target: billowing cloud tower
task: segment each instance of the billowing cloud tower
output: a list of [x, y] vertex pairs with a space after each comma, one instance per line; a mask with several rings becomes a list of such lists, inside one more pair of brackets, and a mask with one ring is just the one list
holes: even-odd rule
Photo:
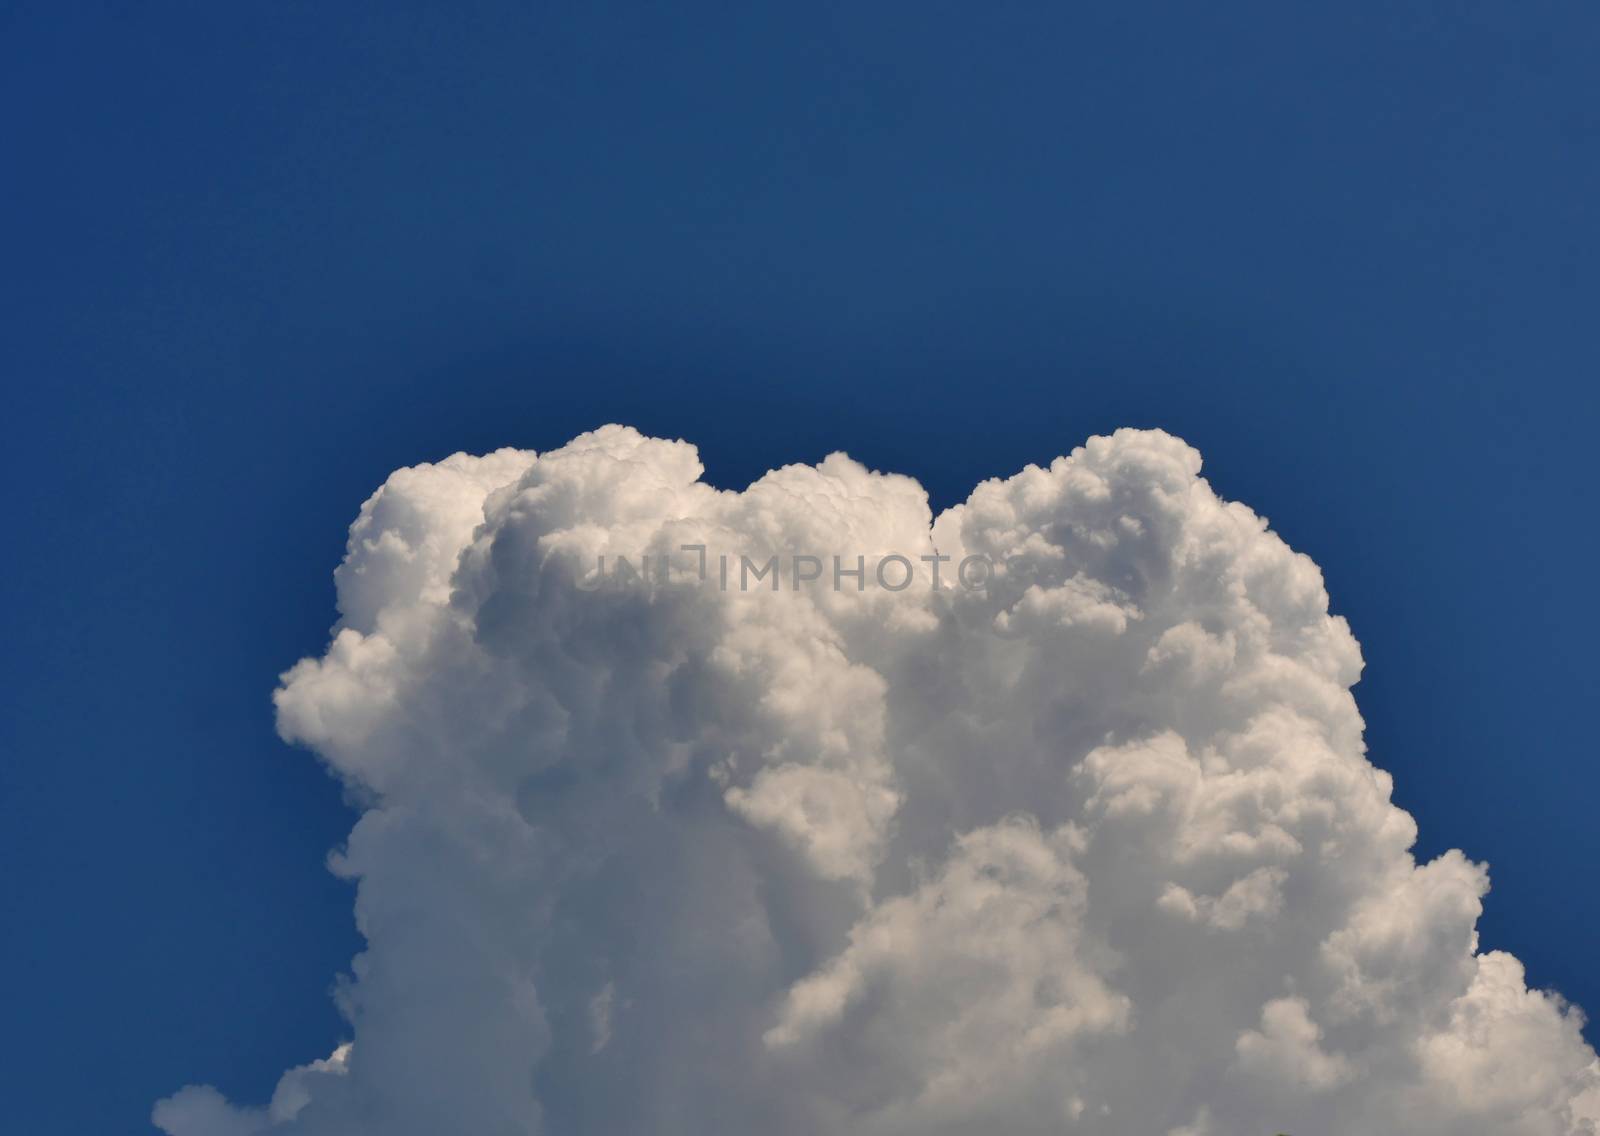
[[871, 472], [844, 456], [773, 471], [741, 493], [706, 486], [694, 447], [608, 426], [543, 456], [509, 450], [398, 471], [360, 510], [337, 581], [341, 617], [326, 654], [290, 669], [276, 697], [281, 734], [318, 752], [363, 810], [333, 869], [357, 883], [356, 921], [368, 944], [337, 993], [350, 1030], [332, 1056], [286, 1073], [268, 1106], [240, 1107], [196, 1086], [157, 1104], [154, 1121], [171, 1136], [374, 1136], [659, 1134], [1234, 1136], [1251, 1133], [1567, 1136], [1600, 1133], [1600, 1066], [1560, 998], [1528, 989], [1516, 958], [1476, 947], [1486, 871], [1457, 852], [1418, 865], [1411, 817], [1390, 803], [1390, 777], [1367, 762], [1352, 688], [1362, 667], [1357, 641], [1329, 607], [1318, 568], [1199, 478], [1200, 455], [1163, 432], [1122, 431], [974, 493], [935, 519], [914, 480]]

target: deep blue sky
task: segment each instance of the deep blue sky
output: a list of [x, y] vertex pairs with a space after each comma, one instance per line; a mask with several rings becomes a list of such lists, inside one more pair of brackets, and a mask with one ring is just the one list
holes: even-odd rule
[[1199, 445], [1218, 489], [1248, 502], [1321, 565], [1370, 662], [1358, 691], [1373, 754], [1422, 825], [1424, 854], [1459, 845], [1494, 869], [1483, 940], [1521, 955], [1532, 978], [1600, 1011], [1596, 866], [1594, 441], [1600, 422], [1600, 9], [1592, 3], [916, 3], [455, 5], [153, 4], [0, 6], [0, 373], [5, 379], [4, 719], [0, 724], [0, 1052], [7, 1129], [32, 1135], [142, 1132], [152, 1099], [197, 1079], [261, 1100], [283, 1067], [326, 1053], [341, 1031], [327, 989], [357, 947], [347, 890], [321, 867], [352, 819], [314, 760], [274, 739], [268, 698], [278, 672], [324, 644], [345, 528], [363, 497], [395, 466], [505, 444], [545, 448], [608, 419], [698, 441], [714, 481], [740, 486], [769, 466], [838, 449], [921, 478], [939, 502], [1122, 424], [1165, 426]]

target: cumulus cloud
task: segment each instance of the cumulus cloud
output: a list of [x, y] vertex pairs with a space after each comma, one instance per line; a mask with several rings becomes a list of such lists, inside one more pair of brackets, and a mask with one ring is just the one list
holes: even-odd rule
[[706, 486], [695, 447], [611, 425], [544, 455], [509, 450], [398, 471], [363, 505], [336, 576], [340, 617], [327, 652], [287, 671], [276, 697], [280, 733], [320, 754], [363, 811], [331, 867], [356, 883], [356, 920], [367, 944], [336, 993], [349, 1030], [331, 1056], [286, 1073], [268, 1106], [239, 1106], [194, 1085], [159, 1103], [153, 1119], [169, 1136], [763, 1132], [873, 1136], [979, 1132], [1197, 1136], [1244, 1133], [1600, 1135], [1600, 1070], [1576, 1009], [1528, 986], [1515, 958], [1477, 949], [1486, 871], [1457, 852], [1417, 864], [1413, 820], [1391, 803], [1391, 779], [1367, 761], [1353, 688], [1362, 659], [1313, 562], [1288, 548], [1249, 508], [1216, 497], [1192, 448], [1163, 432], [1124, 430], [974, 492], [936, 518], [916, 481], [870, 471], [842, 455], [773, 471], [740, 493]]

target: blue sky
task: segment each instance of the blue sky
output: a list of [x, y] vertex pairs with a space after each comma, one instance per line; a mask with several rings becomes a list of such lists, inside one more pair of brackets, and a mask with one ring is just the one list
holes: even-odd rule
[[351, 823], [334, 782], [274, 736], [269, 695], [280, 670], [323, 647], [333, 615], [331, 576], [357, 505], [395, 466], [508, 444], [543, 449], [608, 420], [697, 442], [715, 483], [740, 487], [772, 465], [838, 450], [919, 477], [938, 503], [1121, 425], [1162, 426], [1196, 444], [1220, 493], [1246, 501], [1319, 564], [1369, 663], [1357, 690], [1374, 762], [1392, 772], [1428, 855], [1458, 845], [1494, 872], [1482, 937], [1527, 962], [1531, 981], [1597, 1009], [1593, 700], [1594, 454], [1600, 266], [1600, 14], [1588, 4], [901, 4], [473, 5], [447, 16], [421, 5], [9, 5], [0, 17], [5, 271], [0, 277], [11, 516], [0, 794], [7, 1109], [18, 1132], [143, 1132], [151, 1100], [195, 1079], [252, 1101], [341, 1031], [327, 988], [358, 947], [347, 888], [322, 866]]

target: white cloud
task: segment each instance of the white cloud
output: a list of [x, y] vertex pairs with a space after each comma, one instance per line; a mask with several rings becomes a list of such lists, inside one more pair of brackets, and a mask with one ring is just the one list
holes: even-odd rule
[[[1412, 820], [1390, 802], [1390, 779], [1366, 761], [1353, 687], [1362, 659], [1345, 621], [1330, 615], [1318, 568], [1199, 478], [1199, 454], [1163, 432], [1122, 431], [998, 482], [934, 519], [915, 481], [871, 472], [842, 456], [772, 472], [741, 493], [706, 487], [694, 447], [608, 426], [541, 457], [510, 451], [399, 471], [363, 507], [337, 578], [341, 619], [326, 655], [290, 669], [276, 698], [281, 733], [318, 751], [365, 808], [333, 867], [358, 883], [356, 918], [368, 944], [338, 994], [350, 1037], [332, 1058], [287, 1073], [267, 1108], [241, 1108], [194, 1086], [157, 1105], [154, 1122], [172, 1136], [774, 1132], [803, 1134], [1296, 1132], [1556, 1136], [1600, 1133], [1600, 1072], [1574, 1009], [1527, 986], [1514, 958], [1476, 950], [1486, 873], [1457, 852], [1417, 865]], [[697, 564], [684, 545], [705, 545], [710, 585], [592, 587], [596, 558], [671, 558], [680, 579]], [[739, 585], [740, 558], [819, 556], [820, 580]], [[982, 588], [955, 587], [955, 566], [967, 555], [1005, 566]], [[902, 591], [878, 586], [875, 561], [904, 555], [919, 577]], [[829, 557], [869, 569], [833, 588]], [[733, 557], [729, 589], [715, 587], [720, 553]]]

